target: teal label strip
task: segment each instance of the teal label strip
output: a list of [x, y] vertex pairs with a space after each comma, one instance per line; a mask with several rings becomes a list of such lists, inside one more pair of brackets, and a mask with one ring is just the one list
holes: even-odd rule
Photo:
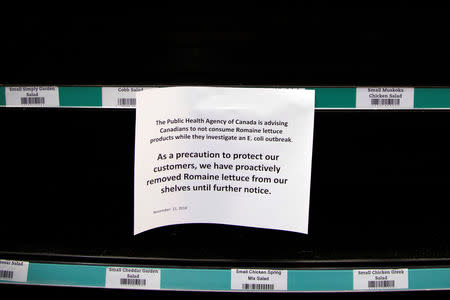
[[231, 270], [215, 269], [161, 269], [161, 289], [188, 290], [231, 290]]
[[48, 264], [34, 263], [30, 263], [28, 273], [28, 284], [35, 284], [58, 285], [76, 286], [97, 287], [105, 287], [106, 266], [78, 265]]
[[5, 106], [6, 104], [5, 92], [5, 88], [4, 86], [0, 86], [0, 106]]
[[409, 269], [409, 289], [412, 290], [441, 289], [450, 289], [450, 268], [437, 268], [435, 269]]
[[71, 107], [97, 107], [102, 106], [102, 94], [101, 87], [59, 87], [60, 106]]
[[353, 291], [353, 270], [288, 270], [288, 291]]
[[415, 88], [414, 99], [414, 108], [450, 108], [450, 88]]
[[356, 88], [314, 88], [315, 92], [315, 108], [356, 108]]
[[[75, 265], [40, 263], [29, 263], [27, 284], [44, 285], [94, 287], [105, 287], [106, 270], [108, 266], [88, 265]], [[161, 289], [170, 290], [220, 291], [231, 291], [231, 269], [193, 269], [161, 268]], [[353, 270], [288, 270], [288, 291], [300, 292], [305, 291], [353, 291]], [[450, 268], [429, 268], [427, 269], [408, 269], [409, 290], [435, 290], [450, 289]], [[12, 283], [5, 281], [0, 281], [4, 283]]]

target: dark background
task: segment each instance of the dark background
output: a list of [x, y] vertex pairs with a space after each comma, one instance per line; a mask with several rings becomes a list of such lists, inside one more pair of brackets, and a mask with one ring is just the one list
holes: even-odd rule
[[[0, 111], [0, 128], [4, 128], [0, 157], [4, 158], [0, 180], [4, 197], [2, 222], [10, 225], [1, 227], [2, 250], [30, 254], [68, 255], [80, 256], [76, 260], [98, 262], [98, 258], [112, 262], [153, 263], [167, 265], [194, 265], [224, 266], [237, 265], [336, 266], [400, 263], [410, 265], [447, 263], [450, 243], [448, 209], [450, 170], [450, 146], [445, 137], [450, 128], [450, 119], [447, 111], [365, 111], [349, 110], [345, 111], [318, 110], [315, 115], [309, 231], [308, 235], [290, 232], [224, 225], [198, 224], [167, 226], [133, 236], [134, 123], [135, 110], [43, 108], [29, 109], [4, 107]], [[71, 259], [66, 257], [52, 257], [58, 260]]]
[[353, 5], [323, 1], [299, 2], [296, 6], [279, 3], [263, 4], [259, 1], [235, 3], [200, 5], [172, 3], [152, 3], [147, 7], [124, 3], [106, 6], [84, 5], [63, 6], [46, 9], [39, 6], [5, 7], [0, 20], [3, 36], [1, 49], [2, 63], [0, 82], [10, 84], [23, 83], [46, 84], [118, 84], [122, 85], [149, 84], [175, 84], [212, 85], [231, 84], [330, 85], [449, 85], [448, 69], [450, 65], [449, 50], [449, 9], [424, 2], [420, 5], [405, 2], [400, 4], [393, 1], [388, 3], [378, 2], [371, 5]]
[[[306, 235], [277, 231], [232, 226], [196, 224], [161, 228], [133, 237], [132, 229], [134, 110], [70, 109], [22, 109], [2, 108], [0, 112], [0, 155], [3, 159], [0, 176], [3, 218], [1, 251], [16, 252], [10, 257], [31, 257], [63, 261], [93, 261], [147, 263], [189, 266], [334, 266], [433, 265], [448, 264], [449, 252], [448, 188], [449, 146], [447, 140], [450, 124], [449, 111], [316, 111], [311, 198], [310, 233]], [[210, 7], [196, 7], [171, 3], [142, 7], [126, 5], [105, 8], [79, 5], [54, 8], [50, 11], [33, 7], [13, 7], [4, 10], [0, 22], [2, 30], [0, 83], [15, 85], [45, 84], [56, 85], [203, 85], [344, 86], [386, 85], [393, 86], [449, 86], [450, 49], [449, 10], [436, 6], [388, 5], [360, 6], [332, 5], [327, 2], [302, 3], [294, 7], [276, 4], [264, 7], [255, 2], [245, 6], [241, 3]], [[27, 293], [55, 293], [61, 288], [7, 287]]]

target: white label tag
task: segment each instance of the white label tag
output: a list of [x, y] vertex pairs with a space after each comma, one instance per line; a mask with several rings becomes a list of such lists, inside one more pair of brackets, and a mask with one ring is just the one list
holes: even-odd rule
[[408, 289], [408, 269], [368, 269], [364, 270], [353, 270], [353, 285], [354, 290], [358, 290], [399, 289]]
[[287, 290], [287, 270], [279, 270], [257, 269], [231, 269], [231, 289], [238, 290], [261, 291], [283, 291]]
[[136, 93], [148, 88], [136, 87], [102, 87], [102, 107], [123, 107], [127, 108], [136, 106]]
[[52, 86], [42, 86], [24, 87], [5, 87], [6, 106], [27, 106], [50, 107], [59, 107], [59, 92], [58, 87]]
[[137, 289], [160, 289], [161, 275], [160, 269], [142, 268], [114, 267], [108, 267], [106, 271], [105, 288], [114, 288]]
[[20, 261], [4, 260], [0, 260], [0, 281], [26, 282], [27, 280], [29, 263], [28, 262]]
[[385, 87], [361, 87], [356, 89], [356, 108], [380, 108], [384, 109], [388, 108], [395, 109], [409, 109], [414, 108], [414, 88]]

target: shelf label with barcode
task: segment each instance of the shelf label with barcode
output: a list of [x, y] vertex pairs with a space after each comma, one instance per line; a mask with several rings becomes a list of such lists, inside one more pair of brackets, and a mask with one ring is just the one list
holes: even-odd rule
[[27, 262], [22, 261], [4, 260], [0, 260], [0, 281], [24, 282], [28, 281], [27, 280], [29, 263]]
[[21, 106], [54, 107], [59, 107], [59, 92], [58, 87], [52, 86], [32, 86], [26, 87], [22, 86], [20, 87], [5, 87], [5, 102], [7, 106]]
[[147, 88], [139, 87], [102, 87], [102, 107], [135, 107], [136, 103], [136, 93], [142, 91]]
[[261, 291], [287, 291], [287, 270], [280, 270], [258, 269], [231, 269], [231, 289], [236, 290]]
[[372, 108], [393, 109], [410, 109], [414, 108], [414, 88], [386, 87], [360, 87], [356, 89], [356, 108]]
[[105, 286], [107, 288], [144, 289], [160, 289], [161, 283], [161, 272], [159, 269], [147, 268], [119, 267], [108, 267], [106, 271]]
[[368, 269], [364, 270], [353, 270], [353, 285], [354, 290], [367, 290], [404, 289], [408, 289], [408, 269]]

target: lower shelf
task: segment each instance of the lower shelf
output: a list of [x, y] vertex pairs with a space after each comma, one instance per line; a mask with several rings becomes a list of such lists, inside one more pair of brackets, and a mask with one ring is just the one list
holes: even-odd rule
[[[7, 284], [16, 284], [62, 286], [162, 290], [207, 291], [274, 291], [303, 292], [366, 291], [396, 290], [400, 291], [411, 290], [439, 290], [450, 289], [450, 268], [444, 267], [434, 268], [358, 269], [288, 269], [290, 270], [203, 268], [153, 268], [149, 266], [119, 266], [88, 264], [70, 264], [31, 262], [16, 262], [16, 266], [10, 266], [11, 261], [3, 260], [1, 265], [3, 269], [0, 274], [3, 278], [0, 283]], [[249, 276], [266, 276], [269, 283], [264, 284], [263, 281], [248, 282]], [[243, 273], [250, 271], [249, 275], [235, 277], [237, 270]], [[367, 278], [357, 274], [369, 274]], [[285, 276], [279, 276], [283, 271]], [[264, 273], [268, 275], [255, 275]], [[285, 281], [284, 289], [282, 281]]]

